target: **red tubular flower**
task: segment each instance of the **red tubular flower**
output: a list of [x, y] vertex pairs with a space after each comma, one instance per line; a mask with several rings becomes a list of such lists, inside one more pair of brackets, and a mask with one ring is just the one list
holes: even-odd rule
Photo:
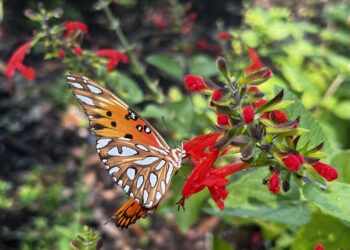
[[280, 192], [280, 177], [278, 172], [274, 172], [270, 178], [268, 182], [269, 188], [269, 189], [272, 193], [277, 194]]
[[82, 55], [82, 51], [81, 47], [77, 47], [73, 48], [73, 53], [78, 56], [81, 56]]
[[229, 116], [228, 116], [224, 114], [219, 114], [217, 117], [217, 124], [221, 126], [228, 126], [230, 125], [230, 121]]
[[242, 111], [242, 118], [244, 123], [249, 124], [253, 122], [254, 120], [255, 113], [254, 108], [250, 105], [248, 105], [244, 107]]
[[35, 72], [34, 68], [25, 66], [23, 63], [24, 59], [26, 55], [30, 50], [31, 46], [31, 41], [29, 41], [22, 45], [13, 53], [8, 62], [5, 70], [5, 74], [10, 81], [15, 74], [15, 70], [17, 69], [23, 76], [24, 77], [29, 80], [34, 80], [35, 76]]
[[207, 147], [209, 152], [210, 152], [214, 149], [211, 148], [216, 142], [221, 134], [219, 133], [212, 133], [210, 134], [206, 134], [198, 136], [189, 141], [184, 145], [184, 149], [186, 152], [186, 156], [190, 156], [195, 163], [208, 156], [207, 149], [206, 151]]
[[321, 162], [318, 162], [312, 165], [318, 173], [328, 181], [332, 181], [338, 178], [338, 173], [337, 169], [336, 169], [331, 166]]
[[314, 250], [324, 250], [324, 246], [320, 243], [318, 243], [314, 248]]
[[79, 21], [70, 21], [66, 23], [65, 24], [64, 26], [67, 32], [64, 37], [65, 38], [67, 38], [71, 36], [74, 32], [79, 31], [83, 33], [87, 33], [88, 32], [88, 28], [87, 25]]
[[230, 40], [232, 38], [231, 34], [227, 32], [222, 31], [218, 33], [217, 34], [217, 38], [221, 40]]
[[254, 107], [257, 108], [261, 106], [262, 106], [268, 102], [264, 99], [260, 99], [260, 100], [254, 103]]
[[127, 55], [119, 51], [112, 49], [100, 49], [95, 52], [95, 54], [99, 56], [108, 58], [108, 61], [107, 68], [110, 72], [112, 70], [118, 65], [119, 61], [122, 61], [124, 63], [128, 63], [128, 59]]
[[[245, 72], [250, 73], [257, 71], [261, 69], [262, 69], [263, 65], [258, 54], [257, 53], [253, 48], [248, 48], [247, 50], [249, 58], [250, 58], [250, 64], [245, 68]], [[264, 74], [271, 74], [272, 72], [272, 71], [270, 72]]]
[[222, 97], [223, 95], [222, 91], [219, 89], [218, 89], [214, 91], [211, 97], [211, 100], [215, 102], [219, 101]]
[[303, 159], [302, 157], [299, 153], [298, 157], [297, 155], [289, 155], [283, 158], [282, 159], [283, 162], [288, 169], [292, 171], [297, 171], [301, 166], [303, 162], [303, 160], [301, 163], [300, 159]]
[[272, 111], [272, 120], [279, 124], [284, 123], [289, 121], [287, 114], [285, 112], [278, 110], [274, 110], [276, 111]]
[[59, 49], [58, 54], [59, 59], [62, 60], [63, 59], [65, 55], [65, 51], [63, 49]]
[[193, 75], [189, 74], [185, 76], [184, 79], [186, 86], [187, 89], [193, 92], [195, 92], [206, 89], [206, 87], [203, 78]]

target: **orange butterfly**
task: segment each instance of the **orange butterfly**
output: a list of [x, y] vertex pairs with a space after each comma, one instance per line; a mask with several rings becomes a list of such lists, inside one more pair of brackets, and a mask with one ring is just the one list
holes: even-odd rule
[[71, 73], [67, 75], [67, 81], [77, 99], [84, 109], [89, 119], [91, 130], [98, 138], [96, 144], [96, 148], [99, 155], [107, 170], [112, 177], [116, 184], [123, 188], [124, 190], [131, 198], [116, 211], [112, 217], [115, 222], [117, 227], [124, 228], [135, 222], [137, 219], [146, 217], [148, 212], [155, 211], [160, 201], [168, 189], [173, 175], [178, 171], [181, 166], [181, 160], [185, 153], [181, 148], [171, 149], [157, 131], [145, 120], [132, 110], [129, 106], [109, 91], [102, 87], [92, 80], [86, 77], [76, 73]]

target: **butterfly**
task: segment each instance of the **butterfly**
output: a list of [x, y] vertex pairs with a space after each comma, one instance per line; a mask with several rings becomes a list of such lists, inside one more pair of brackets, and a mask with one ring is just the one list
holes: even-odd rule
[[117, 227], [126, 228], [140, 218], [145, 218], [149, 212], [154, 212], [170, 185], [172, 177], [180, 168], [182, 159], [186, 154], [181, 148], [171, 149], [157, 131], [144, 119], [134, 111], [125, 103], [108, 90], [102, 87], [92, 80], [77, 73], [69, 73], [66, 78], [69, 86], [88, 117], [91, 130], [97, 138], [96, 145], [96, 149], [109, 174], [113, 177], [114, 182], [123, 189], [131, 198], [117, 210], [112, 217], [115, 222]]

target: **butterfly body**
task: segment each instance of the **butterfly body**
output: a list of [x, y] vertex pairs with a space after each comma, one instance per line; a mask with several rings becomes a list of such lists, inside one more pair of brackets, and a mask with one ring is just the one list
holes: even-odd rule
[[89, 119], [90, 126], [92, 131], [98, 138], [96, 142], [96, 149], [109, 174], [113, 177], [114, 182], [123, 189], [132, 198], [115, 213], [113, 217], [119, 227], [126, 227], [140, 218], [146, 217], [148, 212], [154, 211], [170, 186], [172, 176], [179, 170], [184, 152], [181, 148], [171, 149], [157, 131], [146, 121], [121, 100], [109, 91], [88, 78], [79, 74], [72, 73], [67, 76], [67, 81], [77, 99], [84, 109]]

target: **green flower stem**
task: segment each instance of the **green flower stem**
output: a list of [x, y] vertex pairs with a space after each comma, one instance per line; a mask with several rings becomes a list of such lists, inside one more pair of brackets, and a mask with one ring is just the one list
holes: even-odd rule
[[157, 94], [157, 84], [151, 80], [151, 79], [147, 74], [145, 70], [145, 66], [138, 60], [138, 58], [135, 54], [131, 48], [132, 47], [131, 45], [125, 36], [120, 27], [120, 22], [118, 18], [114, 16], [108, 5], [106, 5], [102, 8], [105, 13], [111, 25], [112, 30], [114, 30], [123, 47], [128, 54], [130, 58], [132, 64], [135, 68], [136, 74], [140, 75], [143, 80], [152, 93], [153, 94]]

